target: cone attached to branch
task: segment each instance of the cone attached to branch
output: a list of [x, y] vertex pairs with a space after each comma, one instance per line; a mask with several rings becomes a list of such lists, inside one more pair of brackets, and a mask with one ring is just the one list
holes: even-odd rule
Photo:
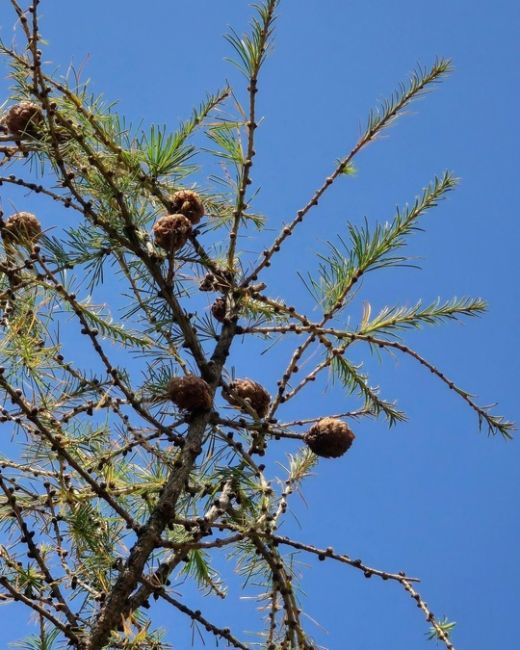
[[5, 243], [22, 245], [28, 248], [32, 247], [40, 237], [42, 233], [40, 222], [35, 215], [29, 212], [19, 212], [10, 216], [5, 223], [3, 234]]
[[262, 419], [267, 413], [271, 398], [268, 392], [258, 383], [250, 379], [245, 378], [235, 380], [229, 384], [229, 389], [226, 393], [226, 397], [230, 403], [244, 410], [244, 408], [240, 402], [241, 401], [247, 402], [258, 415]]
[[204, 206], [199, 196], [196, 192], [189, 190], [180, 190], [169, 197], [170, 207], [172, 212], [182, 214], [189, 219], [192, 225], [198, 224], [204, 215]]
[[211, 312], [213, 316], [218, 322], [223, 323], [226, 317], [226, 302], [224, 298], [218, 297], [214, 302], [211, 307]]
[[207, 411], [211, 409], [212, 403], [212, 398], [209, 385], [200, 377], [193, 375], [188, 375], [181, 377], [173, 377], [169, 382], [167, 388], [168, 396], [179, 409], [192, 413]]
[[23, 101], [11, 107], [3, 119], [5, 125], [10, 133], [19, 137], [25, 134], [36, 135], [39, 127], [43, 120], [43, 114], [39, 105], [28, 101]]
[[191, 232], [191, 223], [187, 217], [182, 214], [176, 214], [166, 215], [160, 218], [153, 227], [154, 238], [157, 246], [169, 252], [174, 252], [180, 249], [186, 242]]
[[351, 446], [355, 436], [346, 423], [336, 418], [326, 417], [314, 424], [305, 435], [304, 439], [309, 448], [317, 455], [327, 458], [334, 458], [342, 456]]
[[210, 292], [209, 291], [221, 292], [223, 293], [227, 291], [233, 286], [234, 274], [232, 271], [224, 270], [220, 270], [218, 277], [210, 272], [206, 274], [200, 283], [199, 286], [200, 291]]

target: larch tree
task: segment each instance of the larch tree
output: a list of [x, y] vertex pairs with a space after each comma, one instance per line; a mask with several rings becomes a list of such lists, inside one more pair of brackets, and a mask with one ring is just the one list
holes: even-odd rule
[[[364, 418], [379, 418], [391, 427], [406, 417], [395, 404], [383, 399], [351, 357], [351, 348], [408, 356], [461, 399], [489, 434], [511, 438], [512, 424], [477, 403], [471, 395], [404, 340], [407, 330], [484, 312], [484, 300], [470, 298], [386, 307], [377, 313], [348, 311], [354, 295], [362, 294], [365, 274], [407, 264], [404, 247], [425, 216], [457, 183], [451, 172], [443, 173], [385, 223], [354, 225], [332, 237], [328, 251], [304, 280], [317, 308], [311, 315], [292, 304], [290, 295], [272, 295], [265, 273], [268, 266], [284, 264], [284, 243], [303, 228], [323, 196], [353, 173], [356, 155], [381, 135], [407, 108], [449, 72], [450, 62], [441, 58], [413, 73], [390, 98], [372, 111], [360, 136], [293, 216], [279, 223], [255, 211], [255, 137], [260, 121], [257, 105], [261, 74], [271, 48], [279, 0], [263, 0], [255, 5], [248, 33], [230, 32], [227, 38], [245, 85], [209, 94], [189, 118], [174, 128], [133, 128], [73, 73], [58, 77], [43, 60], [37, 0], [26, 6], [11, 0], [21, 37], [19, 45], [0, 44], [0, 53], [9, 62], [14, 88], [2, 111], [0, 182], [41, 196], [42, 213], [52, 214], [53, 224], [26, 210], [1, 215], [2, 254], [0, 264], [2, 426], [11, 437], [9, 454], [0, 458], [0, 600], [4, 607], [25, 607], [40, 625], [20, 646], [40, 650], [70, 647], [82, 650], [109, 648], [158, 650], [169, 646], [152, 618], [156, 600], [185, 615], [186, 624], [232, 648], [278, 650], [319, 648], [304, 618], [305, 600], [300, 591], [301, 571], [293, 562], [295, 552], [336, 563], [401, 587], [424, 616], [429, 634], [451, 650], [451, 622], [430, 610], [413, 576], [390, 569], [376, 568], [348, 555], [348, 549], [315, 546], [309, 537], [292, 538], [280, 530], [294, 494], [309, 474], [347, 453]], [[259, 611], [257, 635], [245, 637], [239, 621], [227, 628], [205, 615], [203, 597], [227, 595], [225, 566], [244, 577], [244, 592]], [[326, 382], [331, 373], [346, 396], [343, 413], [317, 412], [311, 419], [287, 419], [287, 407], [314, 382]], [[281, 374], [264, 387], [254, 378], [260, 339], [274, 355], [277, 343], [290, 351]], [[196, 584], [202, 599], [191, 604], [172, 588], [179, 576]], [[238, 341], [245, 371], [236, 377], [227, 359]], [[263, 251], [253, 244], [266, 223], [278, 231]], [[65, 226], [56, 237], [49, 231], [63, 211]], [[247, 248], [240, 247], [243, 233], [248, 232]]]

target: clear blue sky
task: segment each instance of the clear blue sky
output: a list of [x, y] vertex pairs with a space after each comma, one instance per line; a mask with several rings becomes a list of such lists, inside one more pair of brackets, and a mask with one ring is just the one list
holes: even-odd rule
[[[438, 55], [452, 57], [456, 69], [449, 79], [357, 159], [357, 176], [341, 180], [290, 243], [285, 266], [273, 266], [270, 276], [278, 293], [287, 288], [293, 304], [310, 304], [297, 278], [326, 239], [343, 230], [348, 219], [390, 219], [395, 205], [412, 200], [434, 175], [449, 167], [462, 179], [461, 187], [423, 221], [427, 232], [415, 234], [409, 252], [420, 259], [422, 269], [375, 274], [364, 283], [363, 298], [378, 306], [478, 294], [489, 300], [489, 312], [484, 318], [415, 333], [411, 339], [416, 348], [484, 402], [499, 401], [498, 411], [519, 422], [519, 296], [518, 133], [515, 116], [519, 101], [520, 8], [517, 2], [436, 1], [282, 0], [276, 32], [276, 47], [260, 81], [259, 112], [266, 117], [259, 132], [253, 178], [262, 188], [255, 206], [270, 217], [274, 229], [303, 205], [339, 159], [354, 143], [370, 109], [404, 79], [417, 62], [427, 65]], [[381, 384], [385, 398], [397, 398], [411, 419], [389, 432], [382, 423], [359, 423], [354, 449], [338, 462], [322, 462], [306, 490], [306, 504], [293, 500], [298, 520], [287, 527], [300, 539], [334, 547], [377, 567], [408, 572], [422, 578], [421, 590], [436, 615], [458, 621], [453, 639], [457, 649], [486, 650], [517, 648], [520, 527], [519, 444], [488, 438], [464, 403], [409, 360], [387, 357], [383, 366], [369, 359], [373, 382]], [[233, 68], [223, 60], [231, 52], [222, 37], [230, 24], [241, 31], [251, 12], [247, 2], [100, 0], [79, 3], [66, 0], [42, 0], [42, 34], [51, 42], [46, 56], [63, 69], [71, 61], [93, 79], [94, 89], [120, 102], [120, 110], [133, 122], [166, 123], [173, 128], [208, 91], [221, 87], [225, 79], [242, 84]], [[425, 638], [426, 624], [410, 599], [395, 585], [366, 579], [353, 570], [310, 559], [305, 578], [305, 609], [329, 634], [317, 628], [314, 634], [332, 650], [397, 650], [433, 647]], [[295, 414], [325, 415], [346, 405], [338, 393], [317, 392]], [[0, 647], [24, 629], [26, 613], [2, 608]], [[207, 605], [216, 623], [248, 628], [248, 619], [237, 620], [245, 606]], [[172, 620], [170, 638], [178, 650], [188, 646], [189, 637], [177, 634], [178, 619], [165, 612], [162, 624]], [[12, 13], [5, 0], [0, 7], [1, 37], [11, 40]], [[271, 360], [262, 356], [256, 378], [272, 382]], [[21, 195], [2, 189], [2, 204], [22, 203]], [[247, 370], [249, 361], [237, 355], [236, 365]], [[1, 78], [2, 97], [8, 84]]]

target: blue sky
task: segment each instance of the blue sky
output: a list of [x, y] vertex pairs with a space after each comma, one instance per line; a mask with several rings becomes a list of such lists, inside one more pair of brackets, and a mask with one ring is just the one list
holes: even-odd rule
[[[412, 107], [410, 113], [358, 157], [355, 177], [341, 179], [286, 247], [286, 257], [268, 270], [274, 293], [289, 295], [292, 304], [311, 306], [297, 275], [316, 264], [315, 254], [351, 221], [390, 219], [396, 206], [412, 200], [433, 177], [448, 168], [461, 178], [461, 186], [424, 219], [425, 232], [414, 234], [408, 253], [419, 259], [422, 270], [392, 270], [368, 276], [351, 316], [357, 320], [362, 299], [370, 301], [374, 310], [386, 304], [412, 304], [419, 300], [478, 294], [489, 301], [489, 312], [483, 318], [414, 333], [408, 341], [483, 403], [499, 401], [497, 411], [519, 422], [518, 396], [519, 262], [518, 188], [519, 140], [515, 120], [520, 79], [518, 73], [520, 10], [516, 2], [439, 1], [434, 4], [401, 0], [389, 2], [281, 0], [275, 48], [260, 82], [259, 113], [265, 118], [259, 130], [253, 180], [261, 188], [255, 207], [268, 216], [274, 232], [303, 205], [357, 138], [369, 111], [419, 64], [428, 65], [438, 55], [452, 58], [456, 69], [444, 84]], [[519, 517], [518, 444], [488, 438], [464, 403], [412, 362], [400, 357], [385, 357], [383, 365], [368, 357], [373, 382], [381, 385], [385, 398], [396, 398], [409, 415], [409, 422], [389, 431], [383, 423], [357, 423], [355, 447], [341, 461], [321, 463], [305, 490], [305, 503], [294, 499], [295, 519], [286, 529], [302, 540], [332, 546], [377, 567], [405, 571], [422, 578], [421, 592], [436, 614], [458, 621], [453, 638], [456, 648], [512, 648], [517, 646]], [[93, 80], [93, 89], [119, 101], [120, 111], [135, 123], [166, 123], [173, 129], [210, 90], [217, 90], [228, 79], [243, 97], [243, 82], [224, 58], [232, 53], [222, 37], [230, 24], [241, 32], [252, 13], [247, 2], [214, 3], [207, 0], [141, 2], [136, 0], [78, 3], [61, 0], [42, 0], [42, 33], [50, 44], [45, 56], [64, 70], [71, 61]], [[385, 650], [434, 647], [425, 638], [426, 624], [412, 602], [396, 585], [366, 580], [354, 570], [310, 560], [304, 582], [306, 611], [323, 627], [314, 633], [330, 649]], [[286, 415], [325, 415], [352, 405], [337, 392], [318, 389]], [[205, 605], [219, 623], [247, 627], [244, 605], [237, 609], [216, 604]], [[11, 623], [24, 626], [26, 613], [4, 608], [0, 642], [14, 638]], [[272, 385], [279, 361], [266, 355], [256, 361], [259, 380]], [[11, 40], [13, 15], [5, 1], [0, 8], [1, 38]], [[251, 361], [238, 350], [233, 359], [240, 375], [246, 372]], [[2, 189], [2, 204], [21, 206], [21, 195]], [[171, 639], [179, 650], [189, 642], [172, 630]], [[252, 241], [244, 241], [245, 248], [261, 248]], [[0, 79], [4, 97], [8, 83]], [[165, 611], [162, 624], [172, 621]]]

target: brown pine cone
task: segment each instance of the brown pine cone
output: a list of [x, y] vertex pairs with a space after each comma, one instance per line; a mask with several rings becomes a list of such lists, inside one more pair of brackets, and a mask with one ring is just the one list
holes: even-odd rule
[[200, 291], [207, 291], [224, 292], [232, 286], [234, 274], [226, 270], [222, 270], [220, 273], [220, 277], [216, 277], [213, 273], [210, 272], [206, 274], [200, 283], [199, 286]]
[[334, 458], [342, 456], [351, 446], [355, 436], [346, 423], [338, 419], [326, 417], [314, 424], [304, 436], [304, 440], [311, 450], [319, 456], [330, 458]]
[[260, 418], [263, 418], [267, 413], [271, 398], [268, 392], [258, 383], [250, 379], [245, 378], [235, 380], [229, 384], [229, 390], [227, 396], [230, 403], [236, 406], [241, 407], [240, 403], [234, 398], [235, 396], [249, 403]]
[[39, 239], [42, 233], [40, 222], [34, 214], [27, 212], [19, 212], [10, 216], [5, 223], [3, 234], [4, 240], [10, 243], [22, 245], [31, 248], [34, 243]]
[[169, 252], [174, 252], [181, 248], [186, 242], [191, 232], [191, 223], [188, 218], [181, 214], [172, 214], [163, 216], [157, 221], [153, 227], [154, 238], [157, 246]]
[[199, 196], [196, 192], [189, 190], [180, 190], [173, 194], [169, 199], [169, 207], [173, 213], [178, 213], [182, 214], [189, 219], [192, 225], [198, 224], [204, 215], [204, 206]]
[[43, 114], [39, 105], [28, 101], [23, 101], [11, 107], [5, 116], [3, 121], [9, 132], [17, 136], [23, 136], [24, 134], [35, 135], [39, 126], [43, 120]]
[[169, 382], [167, 388], [168, 395], [173, 402], [179, 409], [193, 413], [211, 410], [212, 399], [209, 385], [200, 377], [193, 375], [187, 375], [182, 377], [173, 377]]
[[211, 307], [211, 312], [214, 318], [219, 322], [224, 323], [226, 316], [226, 302], [224, 298], [217, 298], [214, 302]]

